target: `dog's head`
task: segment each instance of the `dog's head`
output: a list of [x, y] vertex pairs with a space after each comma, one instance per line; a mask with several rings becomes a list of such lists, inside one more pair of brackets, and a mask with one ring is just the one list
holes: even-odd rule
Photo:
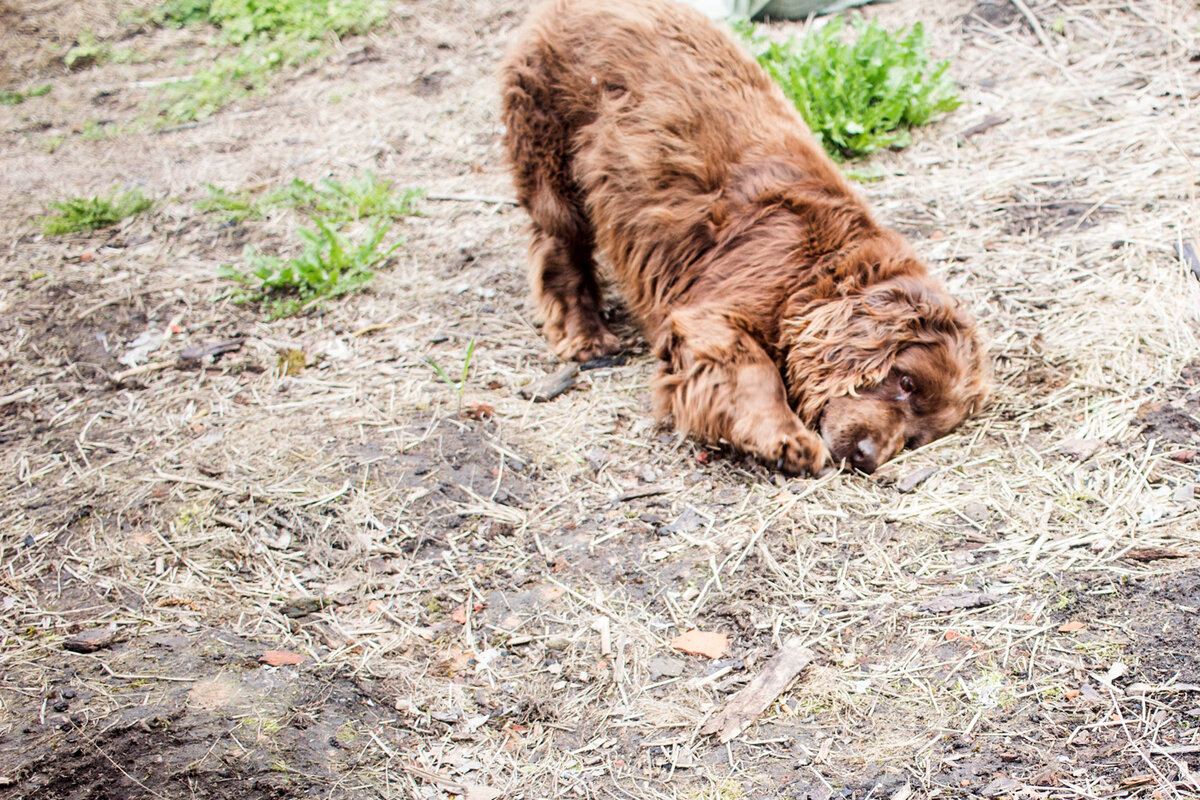
[[905, 275], [891, 278], [844, 295], [812, 301], [783, 324], [781, 344], [787, 349], [786, 379], [790, 403], [809, 426], [819, 430], [835, 460], [869, 474], [905, 447], [919, 447], [946, 434], [985, 403], [989, 392], [990, 369], [973, 320], [931, 279], [923, 275]]

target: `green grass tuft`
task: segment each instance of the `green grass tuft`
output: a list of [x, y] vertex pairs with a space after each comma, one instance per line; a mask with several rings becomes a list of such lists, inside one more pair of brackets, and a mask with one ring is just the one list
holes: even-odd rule
[[313, 59], [322, 52], [321, 39], [367, 32], [386, 20], [389, 5], [381, 0], [171, 0], [150, 14], [150, 21], [165, 26], [212, 24], [220, 29], [222, 43], [240, 45], [237, 54], [216, 56], [212, 64], [197, 70], [192, 78], [163, 88], [166, 99], [162, 111], [168, 121], [183, 122], [198, 120], [265, 88], [275, 71]]
[[352, 178], [344, 182], [326, 179], [316, 186], [297, 180], [290, 187], [293, 198], [298, 206], [309, 206], [314, 212], [332, 220], [342, 222], [374, 217], [395, 218], [420, 214], [413, 205], [424, 193], [419, 190], [408, 189], [400, 196], [394, 194], [389, 181], [381, 180], [373, 172], [367, 171], [363, 177]]
[[237, 101], [263, 91], [268, 85], [275, 72], [285, 67], [298, 65], [318, 54], [321, 48], [315, 43], [266, 40], [243, 44], [236, 54], [217, 56], [210, 65], [199, 68], [190, 79], [164, 85], [159, 91], [166, 98], [161, 110], [168, 121], [183, 122], [202, 120]]
[[112, 50], [111, 45], [98, 39], [92, 31], [84, 30], [79, 35], [74, 45], [63, 55], [63, 63], [69, 70], [74, 71], [89, 68], [103, 63], [110, 59]]
[[842, 18], [836, 18], [801, 40], [775, 44], [758, 35], [752, 23], [739, 23], [735, 27], [747, 42], [753, 54], [797, 108], [827, 151], [837, 159], [858, 157], [886, 147], [906, 147], [911, 141], [909, 130], [961, 105], [956, 86], [947, 75], [949, 62], [930, 62], [923, 27], [919, 24], [892, 34], [874, 21], [867, 23], [856, 17], [847, 28]]
[[47, 94], [51, 91], [51, 84], [45, 84], [25, 91], [7, 90], [0, 90], [0, 105], [17, 105], [30, 98], [43, 96]]
[[384, 248], [382, 243], [391, 223], [375, 222], [363, 241], [356, 243], [335, 228], [332, 222], [319, 218], [313, 218], [315, 229], [302, 228], [298, 232], [302, 245], [302, 252], [298, 257], [287, 260], [265, 255], [248, 245], [244, 252], [246, 271], [227, 265], [222, 267], [221, 276], [240, 283], [245, 289], [234, 297], [236, 302], [260, 302], [272, 320], [300, 312], [317, 300], [335, 297], [360, 288], [373, 277], [373, 269], [386, 261], [400, 245]]
[[227, 42], [242, 43], [253, 39], [291, 37], [308, 40], [320, 39], [329, 35], [340, 36], [365, 33], [383, 22], [388, 15], [388, 4], [382, 0], [171, 0], [150, 13], [150, 21], [169, 28], [210, 23], [220, 28]]
[[390, 182], [379, 178], [374, 172], [368, 171], [361, 177], [350, 178], [344, 182], [326, 179], [317, 185], [297, 179], [284, 186], [259, 195], [250, 190], [230, 191], [211, 185], [206, 186], [209, 196], [196, 204], [199, 211], [219, 213], [233, 221], [264, 218], [274, 208], [295, 208], [304, 210], [332, 222], [346, 222], [376, 217], [393, 219], [421, 214], [414, 203], [425, 195], [422, 190], [408, 189], [399, 194], [395, 193]]
[[113, 192], [106, 196], [96, 196], [89, 198], [72, 198], [59, 202], [51, 202], [48, 207], [57, 213], [46, 215], [39, 221], [45, 234], [53, 235], [94, 230], [110, 226], [126, 218], [139, 214], [152, 206], [152, 201], [137, 188], [120, 194]]

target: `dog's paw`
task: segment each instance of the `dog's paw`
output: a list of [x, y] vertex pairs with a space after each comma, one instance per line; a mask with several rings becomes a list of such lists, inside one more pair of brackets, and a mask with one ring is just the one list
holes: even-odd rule
[[788, 474], [816, 476], [822, 472], [829, 462], [830, 454], [825, 444], [818, 436], [807, 430], [802, 430], [795, 433], [782, 434], [778, 446], [778, 454], [771, 463], [778, 469]]
[[598, 323], [598, 329], [577, 333], [569, 336], [565, 335], [556, 342], [551, 340], [552, 347], [557, 355], [565, 361], [571, 361], [584, 362], [617, 352], [620, 346], [620, 340], [605, 327], [602, 323]]
[[817, 434], [805, 427], [798, 417], [785, 406], [781, 405], [766, 412], [741, 416], [729, 439], [730, 443], [739, 449], [754, 456], [767, 465], [790, 474], [818, 475], [832, 459], [825, 443]]

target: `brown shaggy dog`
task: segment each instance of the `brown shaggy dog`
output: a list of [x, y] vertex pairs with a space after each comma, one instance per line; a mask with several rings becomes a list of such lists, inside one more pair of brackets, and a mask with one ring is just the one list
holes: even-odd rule
[[974, 325], [899, 235], [877, 224], [780, 91], [726, 33], [697, 12], [671, 0], [549, 0], [536, 10], [500, 68], [506, 143], [519, 200], [533, 220], [530, 281], [552, 347], [564, 359], [589, 360], [618, 346], [601, 318], [601, 295], [593, 255], [597, 250], [663, 364], [653, 386], [660, 414], [671, 414], [679, 428], [709, 442], [722, 440], [790, 472], [819, 472], [830, 458], [870, 473], [905, 446], [917, 447], [947, 433], [980, 406], [986, 396], [988, 368]]

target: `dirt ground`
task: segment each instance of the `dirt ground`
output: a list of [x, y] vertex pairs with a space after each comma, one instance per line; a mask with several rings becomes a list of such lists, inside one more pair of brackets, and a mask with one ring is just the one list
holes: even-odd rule
[[[328, 58], [282, 74], [271, 90], [192, 126], [144, 126], [155, 80], [188, 70], [178, 56], [203, 47], [210, 33], [131, 28], [117, 21], [125, 4], [0, 1], [0, 80], [10, 89], [52, 82], [53, 90], [0, 113], [0, 798], [837, 798], [1200, 798], [1200, 319], [1200, 205], [1200, 8], [1182, 0], [1031, 2], [1036, 27], [1010, 2], [899, 2], [866, 9], [890, 26], [922, 20], [962, 89], [965, 106], [917, 134], [913, 147], [872, 157], [863, 191], [977, 313], [993, 344], [998, 397], [957, 433], [866, 476], [788, 479], [730, 453], [681, 440], [651, 418], [647, 388], [654, 361], [631, 330], [625, 359], [582, 372], [571, 390], [547, 404], [525, 401], [517, 390], [559, 368], [532, 320], [523, 283], [525, 232], [501, 160], [493, 66], [526, 7], [508, 0], [401, 0], [386, 30], [341, 42]], [[208, 182], [233, 190], [365, 173], [427, 191], [421, 215], [396, 224], [405, 243], [367, 289], [275, 323], [229, 300], [218, 267], [240, 262], [243, 244], [288, 254], [301, 218], [290, 212], [236, 225], [196, 209]], [[723, 745], [699, 730], [787, 641], [799, 638], [815, 659], [744, 734]], [[158, 201], [151, 213], [92, 235], [44, 236], [35, 222], [49, 200], [136, 185]], [[60, 55], [85, 27], [140, 56], [67, 73]], [[715, 661], [673, 650], [670, 640], [690, 628], [728, 634], [728, 651]], [[164, 334], [163, 345], [133, 367], [118, 361], [147, 329]], [[427, 358], [456, 375], [475, 341], [462, 395], [437, 377]], [[184, 359], [185, 350], [234, 339], [241, 347], [217, 358]], [[93, 653], [65, 649], [81, 633], [104, 639]], [[304, 369], [286, 370], [288, 350], [303, 352]]]

